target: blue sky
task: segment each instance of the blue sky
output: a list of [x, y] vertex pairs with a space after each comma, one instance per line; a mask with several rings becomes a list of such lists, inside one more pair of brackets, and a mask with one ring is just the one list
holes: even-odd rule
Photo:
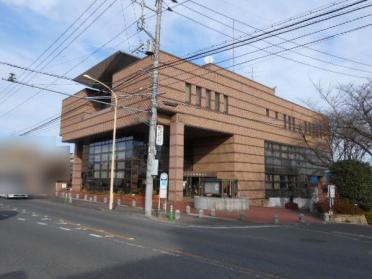
[[[183, 6], [176, 7], [174, 12], [163, 13], [162, 36], [161, 48], [180, 56], [193, 51], [230, 39], [233, 35], [237, 37], [254, 31], [238, 21], [263, 29], [273, 24], [336, 1], [303, 0], [199, 0], [198, 3], [212, 8], [230, 18], [215, 14], [190, 1]], [[28, 67], [94, 0], [75, 1], [70, 0], [0, 0], [0, 60]], [[362, 83], [366, 79], [347, 76], [352, 75], [367, 77], [371, 75], [372, 67], [345, 61], [307, 49], [300, 48], [295, 50], [307, 57], [291, 52], [282, 53], [282, 57], [273, 56], [235, 67], [235, 71], [266, 85], [277, 88], [277, 95], [303, 105], [310, 101], [316, 104], [319, 100], [312, 82], [320, 83], [326, 87], [349, 82]], [[43, 71], [74, 77], [110, 54], [118, 50], [130, 52], [147, 39], [145, 34], [138, 34], [126, 39], [137, 32], [135, 25], [103, 49], [96, 50], [126, 26], [133, 22], [140, 14], [139, 7], [128, 0], [117, 0], [102, 16], [57, 57], [46, 66], [41, 65]], [[0, 138], [12, 135], [50, 117], [60, 114], [62, 97], [45, 92], [37, 94], [38, 90], [10, 85], [0, 80]], [[366, 28], [334, 39], [310, 46], [315, 49], [362, 62], [372, 61], [371, 46], [372, 28]], [[33, 76], [22, 75], [20, 71], [0, 65], [0, 77], [7, 77], [9, 72], [14, 72], [20, 80], [72, 94], [77, 91], [80, 87], [67, 81], [44, 77], [39, 75]], [[360, 11], [294, 32], [282, 35], [286, 40], [365, 15], [369, 15], [371, 7]], [[296, 41], [301, 44], [370, 23], [372, 19], [369, 17]], [[235, 55], [249, 52], [283, 41], [277, 38], [272, 38], [235, 50]], [[59, 124], [58, 123], [40, 132], [39, 136], [54, 137], [59, 141]], [[292, 61], [293, 59], [305, 63], [343, 73], [339, 74], [323, 71]], [[259, 57], [268, 53], [262, 51], [234, 60], [238, 62]], [[213, 57], [214, 61], [233, 57], [231, 51]], [[113, 1], [97, 0], [91, 10], [103, 3], [101, 11]], [[180, 13], [220, 32], [216, 32], [180, 16]], [[318, 59], [359, 70], [353, 70], [318, 61]], [[71, 71], [67, 71], [88, 56], [86, 61]], [[149, 30], [153, 30], [153, 19], [147, 22]], [[233, 34], [231, 17], [235, 19], [235, 31]], [[275, 52], [281, 49], [273, 47], [268, 51]], [[208, 16], [224, 23], [213, 22]], [[82, 30], [89, 21], [81, 25], [82, 17], [80, 24]], [[282, 44], [286, 47], [293, 47], [293, 44]], [[355, 1], [342, 1], [345, 5]], [[198, 10], [204, 17], [190, 9]], [[232, 62], [228, 61], [224, 66], [230, 66]], [[153, 1], [148, 0], [149, 6], [153, 5]], [[173, 5], [170, 0], [165, 0], [169, 5]], [[97, 52], [93, 55], [89, 56], [93, 51]]]

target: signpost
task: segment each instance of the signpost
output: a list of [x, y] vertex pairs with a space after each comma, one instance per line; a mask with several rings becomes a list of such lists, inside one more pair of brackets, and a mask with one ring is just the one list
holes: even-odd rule
[[159, 196], [158, 205], [158, 212], [160, 212], [160, 205], [161, 199], [166, 199], [167, 197], [168, 179], [168, 174], [164, 172], [160, 174]]
[[332, 214], [333, 212], [334, 200], [336, 196], [335, 191], [336, 193], [336, 189], [335, 185], [328, 185], [328, 192], [329, 204], [329, 208], [330, 212], [328, 213]]

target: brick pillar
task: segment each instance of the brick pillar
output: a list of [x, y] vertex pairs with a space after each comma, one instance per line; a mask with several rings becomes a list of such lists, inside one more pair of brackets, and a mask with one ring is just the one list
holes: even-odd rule
[[83, 146], [84, 145], [76, 143], [78, 144], [75, 144], [75, 148], [73, 164], [72, 173], [72, 189], [77, 191], [81, 190], [82, 184], [82, 172], [83, 150]]
[[169, 160], [169, 201], [178, 201], [183, 199], [183, 179], [184, 157], [184, 125], [181, 114], [177, 114], [172, 116], [170, 126], [170, 137]]

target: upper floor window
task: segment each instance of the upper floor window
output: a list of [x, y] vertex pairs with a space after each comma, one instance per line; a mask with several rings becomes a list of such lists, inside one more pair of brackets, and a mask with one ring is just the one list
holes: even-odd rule
[[228, 105], [229, 107], [228, 100], [228, 96], [224, 95], [224, 113], [226, 113], [227, 115], [228, 111]]
[[266, 110], [266, 116], [269, 117], [270, 116], [270, 112], [268, 108]]
[[191, 103], [191, 84], [189, 83], [185, 83], [185, 102], [189, 104]]
[[215, 109], [216, 111], [220, 111], [220, 93], [215, 92]]
[[278, 121], [279, 117], [279, 113], [277, 112], [275, 112], [275, 117]]
[[196, 86], [196, 105], [200, 107], [201, 105], [202, 92], [202, 88], [198, 86]]
[[206, 90], [206, 108], [211, 109], [211, 91], [207, 89]]
[[295, 117], [292, 117], [292, 129], [295, 130], [296, 130], [296, 121]]
[[283, 116], [284, 126], [285, 130], [287, 127], [287, 115], [285, 114]]
[[288, 129], [291, 130], [292, 128], [292, 117], [290, 116], [288, 116]]

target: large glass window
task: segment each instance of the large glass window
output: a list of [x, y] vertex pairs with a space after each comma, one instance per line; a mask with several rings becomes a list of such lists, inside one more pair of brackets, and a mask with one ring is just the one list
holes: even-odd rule
[[307, 148], [287, 145], [274, 142], [266, 141], [265, 144], [265, 179], [266, 197], [299, 197], [308, 198], [308, 192], [309, 180], [311, 176], [322, 176], [324, 169], [317, 164], [318, 159], [314, 152]]

